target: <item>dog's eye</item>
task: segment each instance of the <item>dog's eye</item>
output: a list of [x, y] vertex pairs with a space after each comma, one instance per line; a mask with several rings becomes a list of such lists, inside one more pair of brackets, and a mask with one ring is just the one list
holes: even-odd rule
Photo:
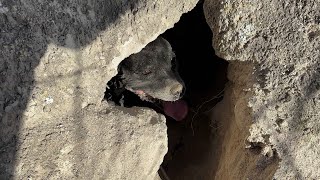
[[151, 74], [152, 71], [149, 69], [147, 69], [143, 71], [143, 75], [147, 75]]

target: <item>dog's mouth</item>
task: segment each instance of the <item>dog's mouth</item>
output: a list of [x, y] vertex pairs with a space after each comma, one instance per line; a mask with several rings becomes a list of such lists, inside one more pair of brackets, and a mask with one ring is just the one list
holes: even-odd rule
[[175, 101], [165, 101], [158, 99], [154, 98], [143, 91], [141, 90], [135, 90], [134, 93], [140, 97], [140, 99], [154, 103], [162, 110], [164, 114], [172, 118], [177, 121], [181, 121], [182, 120], [187, 116], [188, 112], [188, 106], [185, 100], [179, 99]]
[[181, 121], [187, 116], [188, 112], [188, 107], [187, 103], [183, 100], [179, 99], [175, 101], [166, 101], [152, 97], [149, 94], [142, 90], [135, 90], [125, 87], [120, 78], [117, 76], [109, 80], [105, 95], [105, 99], [110, 102], [111, 101], [117, 105], [126, 107], [139, 106], [144, 107], [148, 107], [153, 109], [159, 113], [165, 114], [166, 116], [171, 118], [177, 121]]
[[132, 92], [133, 92], [140, 97], [140, 99], [145, 101], [152, 102], [156, 102], [157, 100], [158, 99], [154, 98], [148, 94], [146, 93], [142, 90], [137, 90], [127, 89]]

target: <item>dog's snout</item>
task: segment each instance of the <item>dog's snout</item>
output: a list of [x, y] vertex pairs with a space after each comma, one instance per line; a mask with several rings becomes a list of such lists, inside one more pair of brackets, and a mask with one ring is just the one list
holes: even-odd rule
[[177, 97], [180, 97], [180, 95], [182, 92], [184, 88], [183, 87], [180, 83], [176, 83], [178, 84], [174, 84], [171, 88], [170, 90], [171, 94]]

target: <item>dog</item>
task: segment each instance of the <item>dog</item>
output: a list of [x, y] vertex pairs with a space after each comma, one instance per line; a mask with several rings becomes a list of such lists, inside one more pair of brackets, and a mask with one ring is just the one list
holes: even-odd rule
[[186, 103], [179, 99], [184, 95], [185, 86], [183, 81], [178, 73], [178, 68], [175, 54], [169, 42], [161, 37], [159, 37], [150, 43], [139, 52], [128, 57], [121, 62], [118, 67], [118, 75], [109, 81], [108, 86], [110, 90], [107, 99], [119, 102], [120, 105], [124, 105], [123, 99], [125, 90], [128, 90], [139, 96], [142, 101], [154, 102], [161, 100], [162, 109], [165, 114], [177, 120], [181, 120], [186, 116], [188, 109]]

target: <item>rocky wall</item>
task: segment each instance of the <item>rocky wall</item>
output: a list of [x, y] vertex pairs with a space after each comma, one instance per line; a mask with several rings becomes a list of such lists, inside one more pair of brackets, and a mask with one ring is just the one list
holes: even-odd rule
[[[213, 32], [213, 46], [217, 55], [229, 61], [231, 65], [228, 75], [232, 85], [227, 87], [224, 100], [213, 113], [212, 117], [220, 117], [220, 121], [228, 126], [221, 131], [223, 137], [221, 154], [216, 172], [216, 179], [242, 179], [246, 178], [253, 179], [320, 179], [320, 151], [319, 147], [320, 137], [319, 114], [320, 104], [320, 17], [319, 11], [320, 3], [314, 0], [284, 1], [269, 0], [265, 1], [231, 0], [206, 0], [204, 7], [207, 21]], [[251, 151], [255, 151], [261, 154], [252, 160], [253, 153], [244, 155]], [[228, 105], [223, 109], [219, 108], [222, 103]], [[236, 136], [231, 133], [238, 133], [247, 135]], [[276, 162], [273, 158], [280, 159], [279, 166]], [[222, 117], [221, 113], [228, 115]]]
[[0, 179], [97, 179], [101, 178], [112, 179], [149, 179], [155, 175], [167, 150], [167, 142], [165, 121], [163, 116], [142, 108], [134, 110], [113, 108], [102, 102], [107, 82], [116, 74], [117, 65], [126, 57], [141, 50], [144, 46], [177, 22], [182, 14], [187, 12], [195, 6], [197, 0], [183, 1], [162, 0], [158, 1], [137, 0], [131, 1], [123, 0], [119, 1], [91, 0], [84, 1], [36, 0], [19, 1], [1, 0], [0, 5], [0, 155]]

